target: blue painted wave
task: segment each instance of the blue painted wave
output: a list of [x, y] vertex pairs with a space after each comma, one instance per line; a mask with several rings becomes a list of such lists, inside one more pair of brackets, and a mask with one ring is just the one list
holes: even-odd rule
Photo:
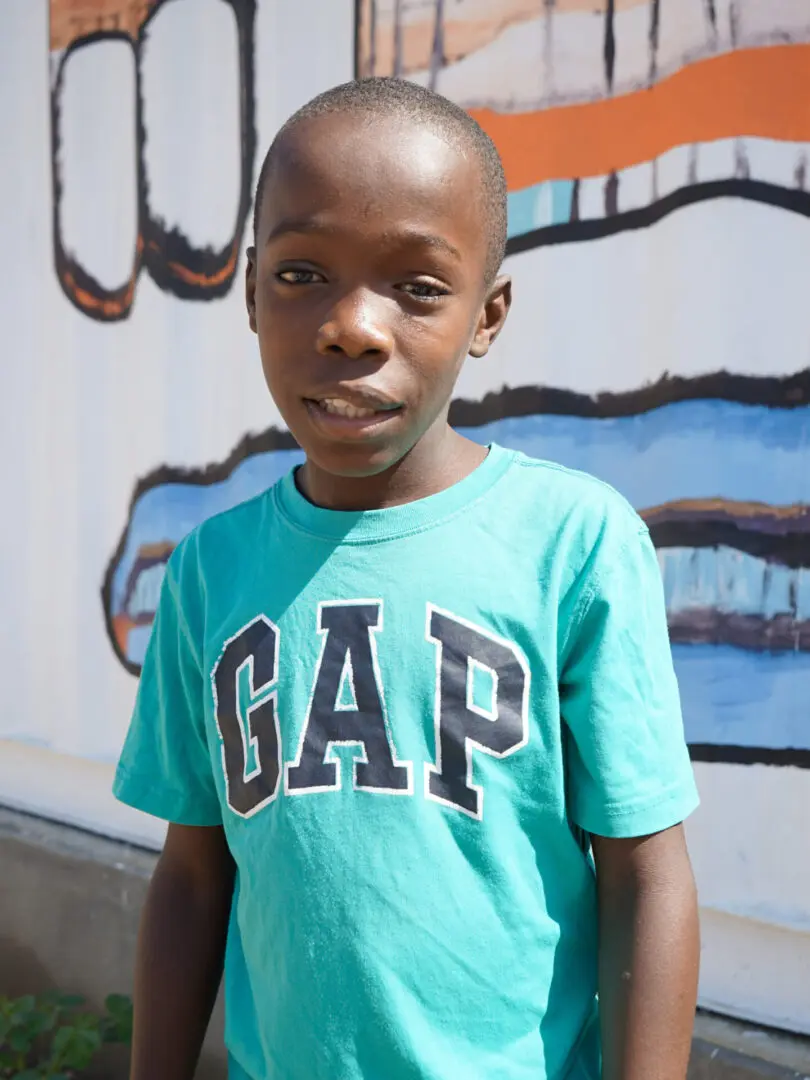
[[674, 645], [673, 657], [681, 694], [686, 734], [689, 743], [756, 748], [810, 750], [810, 653], [753, 653], [722, 645]]
[[810, 489], [810, 407], [782, 410], [712, 400], [685, 401], [629, 417], [598, 419], [549, 415], [507, 418], [464, 432], [481, 443], [492, 441], [593, 474], [617, 488], [638, 509], [675, 499], [719, 497], [784, 505], [807, 501]]
[[[494, 442], [597, 475], [620, 490], [638, 509], [679, 498], [722, 497], [785, 505], [807, 501], [810, 478], [807, 473], [810, 409], [780, 410], [715, 401], [678, 402], [643, 415], [601, 421], [561, 415], [508, 418], [464, 432], [480, 443]], [[673, 655], [680, 687], [688, 742], [721, 748], [727, 746], [774, 750], [810, 750], [810, 653], [756, 653], [727, 646], [675, 645]], [[263, 491], [303, 459], [299, 450], [255, 454], [239, 463], [228, 478], [215, 484], [165, 483], [144, 492], [133, 508], [125, 543], [111, 580], [111, 616], [120, 614], [128, 581], [141, 546], [167, 541], [173, 545], [201, 521]], [[694, 583], [679, 572], [668, 586], [672, 608], [709, 603], [708, 584], [723, 576], [702, 564], [692, 566]], [[719, 606], [765, 613], [771, 609], [761, 603], [760, 567], [747, 557], [742, 560], [747, 570], [735, 587], [751, 594]], [[133, 626], [127, 636], [126, 655], [131, 664], [141, 664], [151, 626]], [[770, 584], [771, 606], [783, 608], [781, 578]], [[146, 590], [145, 609], [154, 601], [160, 580], [158, 567]], [[688, 557], [673, 549], [669, 561]], [[720, 554], [706, 552], [703, 559], [720, 558]], [[799, 601], [808, 590], [798, 589]], [[683, 594], [685, 584], [695, 593]]]
[[[533, 416], [501, 419], [463, 432], [480, 443], [494, 442], [597, 475], [620, 490], [636, 508], [642, 508], [679, 498], [721, 497], [785, 505], [807, 501], [810, 487], [807, 464], [810, 460], [810, 408], [779, 410], [719, 401], [693, 401], [674, 404], [640, 415], [611, 419], [596, 419], [567, 416]], [[166, 540], [175, 544], [201, 521], [263, 491], [303, 458], [299, 451], [287, 450], [256, 454], [239, 463], [227, 479], [211, 484], [177, 482], [158, 485], [139, 497], [131, 515], [126, 542], [112, 581], [113, 608], [121, 604], [127, 578], [141, 544]]]
[[144, 492], [137, 500], [132, 510], [125, 543], [112, 579], [111, 597], [114, 614], [120, 610], [128, 579], [139, 550], [143, 545], [165, 541], [175, 545], [203, 520], [228, 509], [257, 495], [271, 486], [304, 458], [300, 451], [284, 450], [253, 455], [240, 462], [227, 479], [210, 484], [176, 482], [160, 484]]
[[574, 182], [570, 180], [556, 180], [545, 182], [512, 192], [508, 196], [508, 237], [519, 236], [536, 229], [570, 222], [574, 187]]
[[[632, 417], [601, 419], [546, 415], [500, 419], [477, 428], [463, 429], [465, 434], [481, 443], [493, 442], [594, 474], [617, 488], [639, 509], [674, 499], [716, 497], [786, 505], [807, 501], [810, 494], [810, 407], [782, 410], [718, 401], [685, 401]], [[131, 516], [126, 545], [113, 582], [113, 603], [119, 602], [135, 552], [142, 543], [164, 540], [176, 542], [201, 521], [265, 490], [302, 458], [299, 451], [266, 452], [244, 459], [226, 480], [215, 484], [169, 483], [148, 490], [138, 500]]]
[[[679, 403], [634, 417], [600, 420], [563, 416], [535, 416], [499, 420], [464, 433], [482, 443], [491, 441], [597, 475], [620, 489], [639, 509], [677, 498], [720, 497], [785, 504], [806, 501], [810, 480], [807, 476], [809, 408], [780, 411], [716, 401]], [[780, 750], [810, 750], [810, 653], [756, 653], [727, 646], [675, 645], [672, 651], [681, 691], [687, 736], [689, 743]], [[242, 461], [227, 479], [215, 484], [165, 483], [145, 492], [134, 505], [125, 545], [112, 580], [112, 614], [119, 613], [127, 582], [140, 546], [164, 540], [175, 543], [201, 520], [263, 491], [303, 458], [298, 450], [257, 454]], [[704, 574], [695, 563], [695, 597], [669, 595], [673, 608], [710, 602], [706, 582], [720, 577], [712, 565]], [[731, 608], [767, 612], [761, 601], [755, 559], [737, 587], [750, 589], [750, 603], [736, 596]], [[133, 664], [141, 663], [150, 627], [132, 627], [127, 639], [127, 657]], [[774, 598], [784, 591], [771, 582]], [[678, 588], [690, 584], [678, 573]], [[687, 557], [673, 549], [670, 560]], [[719, 558], [718, 553], [706, 552], [703, 559]]]

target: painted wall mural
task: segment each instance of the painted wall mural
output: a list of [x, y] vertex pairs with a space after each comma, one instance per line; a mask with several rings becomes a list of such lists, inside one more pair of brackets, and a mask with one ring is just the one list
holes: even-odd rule
[[[104, 322], [127, 318], [132, 308], [137, 280], [145, 269], [160, 288], [185, 300], [206, 300], [226, 295], [233, 283], [252, 197], [252, 174], [256, 143], [254, 89], [254, 36], [255, 0], [225, 0], [233, 14], [237, 30], [240, 82], [240, 180], [232, 234], [223, 246], [196, 245], [180, 228], [167, 222], [152, 201], [146, 147], [149, 136], [144, 114], [143, 52], [154, 23], [168, 0], [50, 0], [51, 138], [51, 160], [53, 191], [53, 249], [56, 274], [66, 296], [84, 315]], [[63, 143], [61, 115], [66, 80], [70, 79], [71, 65], [84, 50], [115, 42], [121, 43], [131, 54], [134, 71], [134, 90], [131, 114], [121, 116], [121, 125], [131, 124], [135, 143], [133, 187], [135, 226], [128, 277], [117, 285], [101, 284], [92, 266], [84, 265], [65, 241], [63, 226], [63, 159], [71, 150]], [[99, 220], [96, 227], [102, 232], [109, 223]]]
[[361, 0], [358, 10], [357, 65], [360, 75], [401, 75], [435, 87], [466, 106], [499, 145], [510, 187], [510, 251], [518, 251], [542, 244], [588, 240], [627, 229], [644, 228], [679, 207], [702, 200], [723, 197], [747, 198], [810, 216], [809, 115], [796, 105], [798, 93], [810, 97], [810, 13], [802, 0], [764, 3], [756, 0], [556, 0], [434, 0]]
[[[796, 103], [810, 100], [810, 12], [801, 0], [765, 5], [752, 0], [694, 2], [577, 0], [458, 0], [452, 3], [362, 0], [356, 12], [356, 68], [359, 74], [400, 74], [435, 86], [468, 108], [492, 134], [504, 155], [510, 188], [510, 252], [598, 239], [623, 230], [653, 229], [663, 217], [698, 201], [734, 198], [766, 203], [788, 214], [810, 215], [810, 179], [807, 175], [810, 112]], [[695, 760], [810, 766], [810, 518], [807, 471], [810, 369], [782, 377], [732, 374], [733, 357], [705, 357], [704, 375], [662, 377], [636, 390], [588, 394], [528, 381], [453, 404], [452, 421], [475, 440], [492, 441], [595, 473], [624, 492], [650, 525], [664, 577], [670, 629], [692, 753]], [[274, 428], [244, 439], [225, 460], [197, 470], [162, 467], [139, 480], [125, 529], [107, 572], [102, 596], [113, 651], [129, 672], [139, 671], [166, 560], [177, 541], [201, 520], [265, 489], [301, 457], [288, 433]]]
[[810, 803], [810, 123], [810, 7], [805, 0], [190, 0], [4, 0], [0, 6], [0, 89], [14, 108], [5, 115], [0, 192], [4, 244], [14, 264], [1, 289], [0, 452], [5, 530], [0, 528], [0, 694], [0, 803], [155, 847], [163, 840], [160, 824], [117, 805], [109, 792], [167, 559], [180, 538], [201, 520], [266, 488], [301, 457], [264, 386], [255, 338], [247, 328], [241, 284], [252, 191], [261, 154], [288, 115], [313, 95], [356, 74], [395, 73], [432, 85], [475, 114], [500, 145], [510, 184], [508, 271], [514, 276], [514, 308], [494, 350], [462, 371], [451, 418], [465, 432], [596, 474], [622, 491], [650, 524], [663, 575], [673, 649], [702, 806], [688, 826], [701, 896], [704, 950], [701, 995], [705, 1007], [810, 1034], [810, 862], [803, 860]]

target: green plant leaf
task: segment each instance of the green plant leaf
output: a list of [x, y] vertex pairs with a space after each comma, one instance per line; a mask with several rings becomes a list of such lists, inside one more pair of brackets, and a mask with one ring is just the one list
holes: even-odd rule
[[[12, 1078], [12, 1080], [43, 1080], [42, 1074], [39, 1069], [27, 1069], [22, 1072], [15, 1073]], [[51, 1080], [50, 1076], [47, 1080]]]
[[9, 1047], [14, 1051], [18, 1053], [27, 1053], [30, 1049], [33, 1041], [26, 1028], [19, 1027], [12, 1029], [7, 1040]]
[[53, 1007], [59, 1005], [61, 1000], [64, 995], [58, 990], [47, 990], [36, 996], [40, 1007]]
[[33, 995], [26, 995], [11, 1002], [10, 1018], [13, 1027], [20, 1026], [24, 1024], [36, 1007], [36, 1002]]
[[130, 996], [121, 994], [109, 994], [105, 1000], [105, 1005], [109, 1012], [115, 1012], [119, 1010], [127, 1011], [131, 1011], [132, 1007], [132, 1000]]
[[62, 1008], [71, 1010], [80, 1008], [86, 1005], [86, 998], [80, 995], [73, 995], [59, 994], [57, 998], [59, 1004]]
[[52, 1015], [50, 1011], [36, 1010], [29, 1015], [25, 1023], [21, 1026], [20, 1030], [24, 1031], [32, 1040], [47, 1030], [52, 1026]]
[[130, 1044], [132, 1037], [133, 1015], [133, 1005], [130, 997], [123, 995], [109, 995], [105, 1002], [108, 1015], [104, 1018], [103, 1027], [104, 1041], [110, 1043], [119, 1043]]
[[77, 1023], [59, 1028], [56, 1032], [53, 1041], [53, 1052], [52, 1065], [75, 1071], [81, 1071], [91, 1063], [102, 1043], [102, 1037], [97, 1027], [99, 1018], [91, 1016], [80, 1016], [76, 1018]]
[[0, 1075], [10, 1074], [14, 1068], [18, 1069], [20, 1064], [18, 1054], [13, 1053], [7, 1048], [0, 1047]]

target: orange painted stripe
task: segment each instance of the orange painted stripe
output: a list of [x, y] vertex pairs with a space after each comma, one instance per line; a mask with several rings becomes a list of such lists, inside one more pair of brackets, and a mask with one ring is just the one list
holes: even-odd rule
[[140, 263], [143, 250], [143, 239], [140, 232], [136, 238], [133, 268], [122, 299], [111, 299], [100, 297], [81, 288], [77, 284], [73, 275], [70, 271], [65, 271], [61, 276], [63, 286], [69, 295], [87, 312], [97, 312], [108, 317], [113, 318], [123, 315], [131, 307], [134, 296], [135, 287], [140, 270]]
[[517, 190], [548, 180], [599, 176], [656, 158], [673, 147], [739, 136], [759, 137], [788, 141], [810, 141], [810, 43], [739, 50], [691, 64], [648, 89], [594, 102], [519, 114], [502, 114], [487, 110], [470, 110], [475, 118], [494, 140], [502, 155], [510, 190]]
[[195, 285], [201, 288], [212, 288], [221, 284], [234, 274], [239, 254], [238, 247], [234, 245], [227, 262], [222, 268], [213, 274], [206, 274], [193, 271], [177, 262], [169, 261], [167, 265], [174, 275], [188, 284]]
[[673, 500], [640, 510], [640, 515], [647, 521], [670, 512], [686, 515], [693, 514], [713, 514], [719, 517], [731, 517], [741, 521], [752, 518], [760, 519], [769, 519], [774, 522], [786, 522], [795, 523], [800, 526], [810, 521], [810, 508], [805, 504], [776, 505], [754, 501], [740, 501], [719, 497]]

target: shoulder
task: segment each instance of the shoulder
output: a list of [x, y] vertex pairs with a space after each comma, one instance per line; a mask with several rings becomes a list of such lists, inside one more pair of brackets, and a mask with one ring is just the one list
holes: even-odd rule
[[515, 453], [512, 474], [512, 497], [530, 506], [537, 520], [558, 533], [560, 540], [572, 541], [577, 537], [588, 547], [611, 538], [630, 538], [647, 533], [647, 526], [624, 496], [610, 485], [594, 476], [556, 463], [530, 457], [522, 453]]
[[270, 488], [257, 496], [207, 518], [189, 532], [176, 546], [168, 561], [166, 575], [168, 586], [185, 599], [189, 593], [198, 592], [213, 577], [227, 576], [228, 568], [240, 565], [257, 547], [258, 538], [264, 535], [269, 517], [273, 516], [274, 488]]
[[646, 573], [656, 560], [646, 524], [623, 495], [608, 484], [591, 475], [517, 453], [509, 473], [509, 484], [503, 491], [505, 528], [511, 536], [518, 537], [523, 550], [537, 551], [544, 562], [544, 579], [554, 588], [561, 609], [577, 606], [577, 599], [609, 588], [611, 579], [617, 579], [617, 572], [644, 565]]

